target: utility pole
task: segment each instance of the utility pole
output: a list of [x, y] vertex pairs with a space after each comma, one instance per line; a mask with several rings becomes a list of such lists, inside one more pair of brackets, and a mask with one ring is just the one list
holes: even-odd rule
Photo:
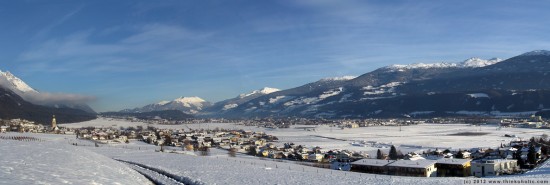
[[399, 131], [401, 132], [402, 131], [401, 124], [400, 122], [399, 124]]

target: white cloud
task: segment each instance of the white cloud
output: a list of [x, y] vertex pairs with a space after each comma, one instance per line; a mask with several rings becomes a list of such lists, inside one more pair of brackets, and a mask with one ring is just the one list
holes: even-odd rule
[[28, 93], [20, 94], [21, 97], [26, 100], [32, 103], [42, 105], [54, 105], [58, 104], [71, 105], [82, 105], [96, 100], [96, 97], [92, 96], [82, 95], [77, 94], [59, 93], [55, 93], [42, 92], [38, 93]]

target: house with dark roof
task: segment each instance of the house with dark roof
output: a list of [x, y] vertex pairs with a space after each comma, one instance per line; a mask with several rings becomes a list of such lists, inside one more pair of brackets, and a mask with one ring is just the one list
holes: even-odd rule
[[399, 160], [394, 162], [387, 165], [388, 167], [388, 175], [408, 176], [425, 177], [433, 177], [437, 175], [437, 170], [435, 165], [437, 161], [433, 160], [417, 160], [413, 161], [407, 160]]
[[352, 167], [351, 168], [352, 171], [368, 173], [377, 174], [388, 174], [388, 168], [389, 167], [385, 166], [396, 161], [395, 160], [391, 160], [371, 159], [361, 159], [359, 160], [351, 163]]
[[465, 177], [470, 175], [471, 173], [471, 160], [469, 159], [459, 159], [447, 158], [443, 158], [436, 161], [437, 175], [439, 177]]

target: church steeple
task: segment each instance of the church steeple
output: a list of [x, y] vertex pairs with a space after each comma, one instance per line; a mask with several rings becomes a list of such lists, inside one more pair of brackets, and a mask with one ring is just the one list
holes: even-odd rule
[[52, 122], [51, 121], [52, 126], [52, 130], [58, 130], [57, 124], [56, 121], [55, 115], [53, 115]]

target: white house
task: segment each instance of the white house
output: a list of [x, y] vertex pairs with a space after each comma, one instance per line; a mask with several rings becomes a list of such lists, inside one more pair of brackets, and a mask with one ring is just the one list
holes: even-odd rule
[[311, 154], [308, 156], [308, 160], [310, 161], [314, 161], [318, 162], [322, 161], [322, 160], [324, 156], [323, 154]]
[[0, 126], [0, 132], [4, 133], [7, 132], [7, 131], [9, 127], [10, 126]]
[[466, 159], [471, 157], [471, 153], [467, 151], [462, 151], [463, 157], [464, 158]]
[[512, 172], [517, 166], [517, 160], [511, 159], [495, 159], [493, 160], [480, 160], [472, 161], [471, 164], [471, 169], [472, 175], [478, 177], [493, 176], [497, 176], [501, 174], [512, 173]]

